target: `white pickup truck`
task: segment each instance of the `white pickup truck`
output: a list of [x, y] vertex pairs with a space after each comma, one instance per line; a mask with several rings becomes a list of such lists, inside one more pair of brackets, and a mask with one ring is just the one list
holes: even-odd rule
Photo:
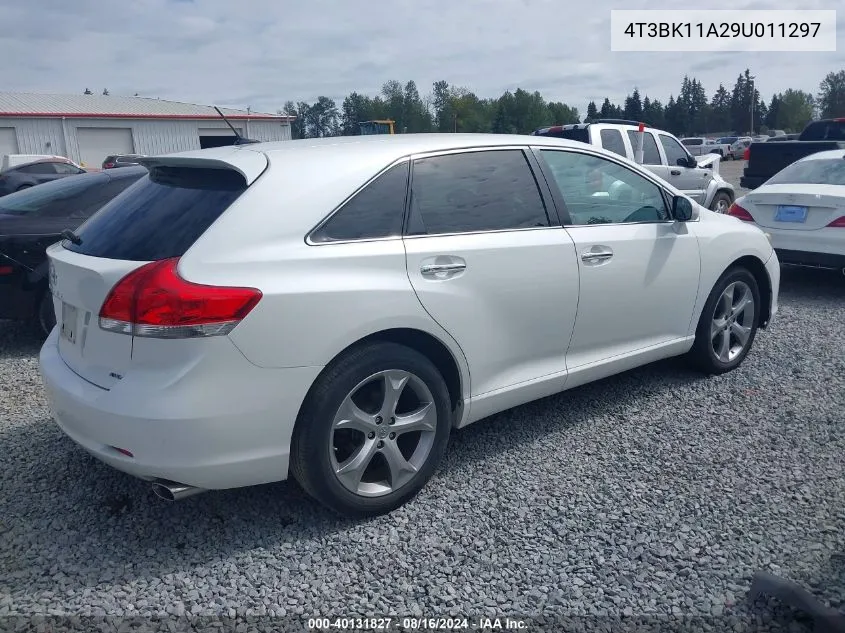
[[711, 153], [715, 153], [723, 158], [729, 154], [730, 150], [730, 144], [720, 143], [715, 140], [702, 137], [686, 137], [679, 140], [684, 145], [691, 155], [696, 156], [701, 156]]
[[613, 152], [642, 165], [703, 206], [719, 213], [726, 213], [736, 196], [734, 186], [719, 175], [720, 157], [718, 153], [708, 153], [694, 158], [675, 136], [668, 132], [645, 126], [642, 135], [642, 160], [637, 160], [639, 122], [613, 119], [601, 119], [594, 122], [554, 126], [535, 130], [531, 135], [557, 137], [591, 144]]

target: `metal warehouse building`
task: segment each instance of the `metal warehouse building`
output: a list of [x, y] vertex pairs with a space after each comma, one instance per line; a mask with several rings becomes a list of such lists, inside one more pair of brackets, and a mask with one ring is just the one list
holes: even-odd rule
[[[106, 155], [130, 153], [152, 155], [184, 151], [231, 144], [234, 138], [231, 130], [212, 107], [149, 98], [96, 95], [68, 95], [17, 93], [0, 93], [0, 157], [7, 154], [51, 154], [65, 156], [87, 167], [99, 168]], [[291, 140], [291, 117], [221, 108], [225, 115], [242, 136], [262, 141]]]

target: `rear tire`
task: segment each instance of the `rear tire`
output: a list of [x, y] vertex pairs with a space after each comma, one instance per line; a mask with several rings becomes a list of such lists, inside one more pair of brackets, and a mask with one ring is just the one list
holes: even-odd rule
[[38, 302], [36, 309], [36, 322], [37, 326], [44, 336], [48, 336], [56, 324], [56, 320], [52, 294], [46, 289], [42, 294]]
[[334, 362], [320, 375], [309, 393], [297, 419], [291, 444], [291, 472], [306, 492], [333, 511], [352, 519], [389, 513], [415, 496], [433, 474], [446, 449], [452, 423], [451, 403], [446, 383], [432, 362], [416, 351], [395, 343], [377, 342], [350, 349]]
[[744, 267], [735, 267], [726, 271], [716, 283], [705, 304], [697, 326], [695, 342], [688, 356], [692, 364], [704, 373], [720, 374], [732, 371], [742, 363], [752, 346], [757, 332], [761, 307], [759, 289], [755, 277]]

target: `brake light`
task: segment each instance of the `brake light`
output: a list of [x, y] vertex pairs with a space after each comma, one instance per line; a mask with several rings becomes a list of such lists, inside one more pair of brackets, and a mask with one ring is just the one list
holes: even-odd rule
[[732, 203], [727, 212], [727, 215], [730, 215], [744, 221], [753, 222], [755, 221], [752, 215], [744, 208], [734, 202]]
[[750, 157], [750, 146], [744, 150], [743, 157], [743, 159], [747, 161]]
[[189, 338], [222, 335], [227, 334], [256, 306], [263, 294], [255, 288], [212, 286], [193, 283], [181, 278], [177, 272], [178, 257], [146, 264], [124, 276], [111, 290], [99, 312], [99, 325], [104, 330], [141, 337], [162, 338]]
[[827, 225], [828, 228], [845, 228], [845, 215], [836, 219]]
[[103, 167], [105, 169], [113, 168], [114, 167], [114, 163], [109, 162], [104, 164]]
[[15, 271], [14, 270], [12, 266], [0, 266], [0, 275], [7, 275], [11, 274]]

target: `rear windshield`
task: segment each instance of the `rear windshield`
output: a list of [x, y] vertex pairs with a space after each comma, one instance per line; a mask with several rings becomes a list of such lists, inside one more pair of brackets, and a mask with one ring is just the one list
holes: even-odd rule
[[579, 128], [577, 129], [540, 130], [535, 135], [542, 136], [560, 138], [577, 141], [585, 143], [589, 143], [589, 139], [588, 130], [585, 128]]
[[818, 140], [826, 140], [845, 141], [845, 121], [835, 120], [825, 120], [809, 123], [800, 136], [801, 140], [809, 141]]
[[845, 158], [832, 158], [830, 159], [815, 159], [799, 161], [791, 164], [769, 179], [766, 184], [821, 184], [845, 186]]
[[62, 243], [66, 249], [89, 256], [134, 261], [151, 261], [182, 256], [190, 247], [243, 192], [248, 187], [242, 175], [232, 170], [207, 168], [161, 167], [153, 167], [150, 173], [102, 208], [76, 231], [81, 240], [80, 244]]
[[73, 212], [81, 199], [90, 189], [108, 182], [108, 177], [103, 174], [89, 174], [63, 178], [28, 188], [0, 197], [0, 214], [4, 215], [51, 216], [67, 217]]

